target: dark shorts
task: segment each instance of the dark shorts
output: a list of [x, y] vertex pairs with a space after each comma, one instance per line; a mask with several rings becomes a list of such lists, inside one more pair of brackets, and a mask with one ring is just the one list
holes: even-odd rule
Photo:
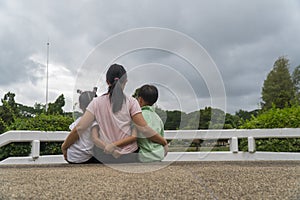
[[114, 163], [137, 163], [139, 162], [138, 155], [139, 149], [132, 153], [126, 154], [121, 155], [119, 158], [114, 158], [111, 154], [107, 154], [101, 149], [95, 146], [94, 145], [93, 152], [94, 158], [100, 163], [106, 164], [107, 163], [113, 164]]
[[71, 162], [67, 160], [68, 163], [71, 164], [87, 164], [100, 163], [99, 160], [98, 161], [95, 157], [91, 157], [90, 159], [84, 162], [78, 163]]

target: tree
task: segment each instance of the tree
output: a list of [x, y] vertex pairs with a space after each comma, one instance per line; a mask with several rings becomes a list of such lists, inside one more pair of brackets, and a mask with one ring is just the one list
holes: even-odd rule
[[63, 110], [62, 108], [65, 104], [65, 99], [63, 94], [61, 94], [55, 101], [54, 103], [49, 103], [48, 109], [47, 112], [49, 114], [63, 114]]
[[200, 109], [200, 117], [198, 129], [207, 129], [209, 128], [209, 124], [211, 119], [212, 108], [210, 107], [205, 107], [204, 109]]
[[22, 117], [26, 118], [27, 117], [33, 117], [42, 113], [44, 113], [45, 109], [45, 106], [39, 103], [35, 103], [33, 107], [24, 105], [19, 103], [17, 103], [18, 108], [21, 116]]
[[19, 118], [19, 111], [16, 103], [14, 97], [15, 99], [15, 94], [10, 92], [9, 92], [5, 94], [3, 99], [1, 99], [2, 105], [0, 108], [0, 133], [3, 133], [9, 125], [13, 123], [18, 116]]
[[140, 88], [137, 88], [132, 96], [132, 97], [137, 98], [138, 98], [138, 95]]
[[166, 121], [164, 125], [164, 129], [167, 130], [175, 130], [180, 129], [181, 125], [181, 123], [182, 115], [186, 113], [183, 113], [183, 112], [176, 110], [172, 111], [166, 111], [167, 115], [167, 117]]
[[3, 105], [8, 112], [8, 113], [5, 114], [9, 114], [11, 115], [15, 118], [19, 116], [20, 114], [19, 115], [19, 110], [17, 106], [17, 103], [15, 101], [15, 94], [10, 92], [9, 92], [5, 94], [3, 99], [1, 99], [1, 101]]
[[253, 117], [255, 117], [259, 114], [259, 110], [258, 109], [250, 111], [246, 111], [241, 109], [234, 114], [244, 121], [249, 120]]
[[290, 106], [295, 96], [295, 90], [290, 73], [288, 68], [289, 66], [289, 60], [284, 57], [279, 57], [275, 62], [273, 68], [269, 74], [268, 74], [267, 78], [264, 82], [264, 84], [262, 90], [262, 98], [263, 102], [261, 104], [263, 109], [266, 110], [270, 109], [273, 105], [277, 108], [283, 108], [287, 106]]
[[297, 66], [293, 72], [292, 77], [292, 78], [295, 89], [295, 94], [296, 92], [295, 96], [297, 98], [295, 98], [297, 103], [299, 104], [300, 102], [300, 64], [298, 67]]

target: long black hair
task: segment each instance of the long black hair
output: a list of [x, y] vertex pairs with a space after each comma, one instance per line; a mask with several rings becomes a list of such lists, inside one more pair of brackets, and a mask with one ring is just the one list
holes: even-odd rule
[[112, 109], [113, 113], [115, 113], [119, 111], [122, 107], [123, 103], [126, 99], [126, 98], [123, 92], [123, 87], [125, 83], [127, 80], [127, 76], [126, 71], [122, 65], [116, 64], [112, 64], [114, 65], [111, 65], [106, 74], [106, 79], [109, 85], [108, 92], [110, 100], [112, 104]]

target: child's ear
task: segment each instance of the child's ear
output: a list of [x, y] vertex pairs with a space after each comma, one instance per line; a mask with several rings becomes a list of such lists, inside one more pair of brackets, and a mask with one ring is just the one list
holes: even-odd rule
[[143, 98], [141, 97], [137, 97], [138, 102], [141, 106], [143, 102]]

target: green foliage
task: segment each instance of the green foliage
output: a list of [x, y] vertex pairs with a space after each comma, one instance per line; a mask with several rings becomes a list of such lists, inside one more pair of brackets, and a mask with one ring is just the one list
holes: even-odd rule
[[30, 154], [31, 150], [30, 144], [28, 143], [21, 142], [19, 143], [11, 143], [5, 146], [0, 148], [0, 160], [2, 160], [8, 157], [15, 156], [26, 156]]
[[242, 119], [237, 115], [232, 115], [228, 113], [227, 113], [225, 117], [225, 123], [223, 128], [226, 129], [231, 129], [236, 128], [242, 124]]
[[180, 128], [181, 126], [182, 128], [182, 115], [185, 115], [185, 113], [180, 111], [166, 111], [167, 115], [167, 117], [166, 121], [164, 125], [164, 129], [167, 130], [176, 130]]
[[246, 120], [250, 120], [252, 117], [256, 117], [259, 114], [260, 110], [247, 111], [243, 110], [240, 109], [240, 110], [235, 113], [235, 117], [236, 115], [241, 121], [239, 126], [243, 124]]
[[224, 129], [237, 128], [241, 124], [239, 116], [229, 114], [229, 113], [225, 114], [222, 110], [209, 107], [205, 107], [205, 108], [198, 111], [192, 112], [188, 114], [180, 111], [163, 111], [160, 109], [155, 110], [161, 118], [165, 121], [165, 130], [173, 130], [182, 129], [186, 130], [205, 129], [221, 129], [226, 128]]
[[24, 105], [20, 104], [17, 104], [19, 112], [22, 117], [32, 117], [36, 115], [38, 115], [44, 113], [45, 109], [45, 106], [41, 104], [35, 103], [34, 107]]
[[65, 99], [63, 94], [61, 94], [55, 101], [54, 103], [49, 103], [47, 113], [50, 114], [63, 114], [63, 110], [62, 108], [65, 104]]
[[295, 100], [298, 105], [300, 104], [300, 65], [298, 66], [297, 66], [293, 72], [292, 77], [293, 82], [295, 89], [296, 93], [296, 97]]
[[[276, 128], [300, 128], [300, 106], [293, 106], [289, 108], [280, 109], [274, 107], [267, 111], [261, 114], [256, 117], [251, 117], [253, 118], [244, 124], [239, 128], [248, 129], [253, 129]], [[285, 139], [287, 138], [277, 139], [279, 138], [274, 139], [270, 138], [271, 139], [257, 139], [256, 141], [257, 151], [279, 151], [283, 152], [288, 151], [293, 151], [300, 152], [300, 139]], [[240, 145], [240, 150], [247, 151], [247, 139], [241, 140]]]
[[[296, 139], [278, 138], [267, 139], [269, 138], [265, 139], [257, 139], [256, 142], [256, 150], [259, 151], [279, 152], [300, 152], [300, 139]], [[246, 139], [242, 139], [240, 143], [240, 147], [242, 151], [248, 151], [247, 145], [247, 141]]]
[[183, 129], [188, 130], [194, 130], [199, 128], [200, 112], [201, 111], [194, 111], [196, 112], [189, 113], [185, 118], [186, 121], [185, 126]]
[[[0, 134], [6, 131], [7, 130], [7, 126], [3, 119], [0, 117]], [[0, 108], [1, 108], [1, 107], [0, 106]]]
[[261, 114], [256, 117], [252, 117], [251, 121], [247, 121], [239, 128], [251, 129], [255, 129], [255, 128], [259, 129], [268, 128], [300, 128], [300, 106], [291, 106], [293, 107], [283, 109], [277, 108], [274, 107], [267, 111]]
[[159, 116], [163, 122], [164, 123], [165, 123], [167, 119], [167, 115], [166, 111], [163, 110], [158, 107], [155, 107], [155, 111]]
[[198, 129], [207, 129], [209, 128], [209, 124], [211, 119], [211, 115], [212, 109], [211, 107], [205, 107], [205, 108], [200, 110], [200, 117]]
[[73, 121], [72, 117], [68, 117], [61, 115], [50, 115], [43, 114], [30, 118], [19, 118], [8, 128], [11, 130], [29, 130], [50, 131], [65, 131], [69, 130], [69, 126]]
[[138, 97], [138, 95], [140, 88], [137, 88], [132, 96], [133, 97], [137, 99]]
[[9, 92], [4, 95], [3, 99], [1, 99], [2, 105], [1, 107], [0, 105], [0, 133], [2, 133], [6, 131], [8, 126], [14, 122], [16, 118], [20, 116], [19, 113], [19, 111], [16, 103], [14, 99], [16, 94]]
[[[14, 123], [9, 126], [8, 130], [29, 130], [50, 131], [69, 131], [69, 125], [74, 121], [71, 117], [59, 115], [50, 115], [42, 114], [34, 117], [26, 118], [20, 118], [16, 119]], [[29, 154], [31, 150], [31, 146], [26, 143], [12, 143], [0, 148], [0, 160], [10, 156], [25, 156]], [[45, 154], [49, 155], [54, 154], [61, 154], [61, 147], [60, 149], [61, 143], [59, 142], [45, 142], [41, 143], [40, 150], [41, 155]]]
[[290, 73], [288, 68], [289, 66], [289, 60], [284, 57], [279, 57], [274, 64], [273, 68], [269, 74], [268, 74], [267, 78], [264, 82], [264, 84], [262, 90], [262, 98], [263, 102], [261, 103], [264, 110], [267, 110], [271, 108], [272, 108], [273, 103], [277, 108], [283, 108], [291, 105], [293, 100], [294, 100], [295, 94], [295, 90]]

